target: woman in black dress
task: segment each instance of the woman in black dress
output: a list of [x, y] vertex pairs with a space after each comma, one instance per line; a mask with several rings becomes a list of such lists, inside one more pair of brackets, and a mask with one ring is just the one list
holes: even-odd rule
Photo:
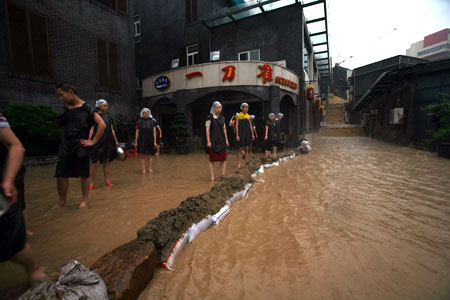
[[249, 158], [249, 148], [252, 142], [255, 138], [252, 124], [250, 116], [248, 113], [249, 107], [248, 103], [242, 103], [240, 108], [242, 112], [236, 115], [236, 140], [238, 144], [238, 149], [237, 153], [238, 161], [238, 168], [240, 167], [242, 158], [245, 154], [245, 162], [248, 162]]
[[214, 181], [214, 162], [219, 161], [221, 169], [221, 174], [225, 175], [226, 166], [226, 162], [227, 148], [229, 146], [224, 116], [220, 115], [222, 110], [222, 106], [220, 102], [215, 101], [212, 106], [209, 114], [205, 123], [207, 144], [209, 155], [209, 167], [211, 175], [211, 180]]
[[146, 108], [143, 108], [140, 113], [141, 119], [137, 122], [136, 126], [135, 143], [135, 147], [137, 148], [137, 152], [141, 155], [141, 159], [142, 173], [145, 174], [148, 172], [153, 172], [152, 168], [153, 156], [155, 154], [157, 145], [156, 142], [156, 127], [152, 117], [150, 109]]
[[275, 157], [277, 154], [277, 150], [282, 147], [281, 132], [281, 120], [282, 120], [284, 116], [282, 113], [278, 113], [275, 120], [274, 119], [275, 132], [276, 134], [275, 141], [273, 149], [273, 153]]
[[[117, 155], [117, 148], [119, 145], [113, 126], [112, 118], [107, 114], [108, 110], [108, 105], [107, 101], [103, 99], [99, 99], [96, 103], [96, 110], [104, 122], [106, 126], [104, 133], [100, 140], [93, 146], [91, 154], [91, 163], [92, 161], [91, 175], [90, 190], [95, 189], [94, 183], [98, 167], [101, 162], [103, 164], [103, 168], [105, 180], [105, 184], [108, 186], [113, 186], [109, 179], [109, 163], [115, 159]], [[97, 125], [94, 125], [91, 129], [90, 135], [90, 139], [94, 136], [97, 130]]]
[[265, 152], [267, 158], [273, 151], [274, 144], [276, 136], [275, 129], [274, 118], [275, 120], [275, 114], [270, 112], [269, 117], [270, 118], [266, 121], [265, 128], [265, 138], [264, 136], [265, 144]]

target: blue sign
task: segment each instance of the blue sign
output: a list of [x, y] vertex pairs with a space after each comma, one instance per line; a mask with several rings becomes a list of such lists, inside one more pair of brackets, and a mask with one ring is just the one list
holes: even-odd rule
[[154, 85], [157, 90], [164, 90], [169, 88], [170, 86], [170, 79], [166, 76], [160, 76], [155, 80]]

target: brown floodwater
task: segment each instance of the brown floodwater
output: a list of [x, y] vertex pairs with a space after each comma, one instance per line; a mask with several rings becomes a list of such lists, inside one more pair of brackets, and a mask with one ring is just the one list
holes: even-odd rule
[[192, 243], [188, 244], [176, 262], [172, 271], [158, 270], [149, 286], [140, 296], [139, 300], [154, 299], [450, 299], [450, 159], [439, 158], [435, 154], [361, 137], [335, 138], [322, 138], [313, 139], [311, 153], [281, 164], [278, 168], [268, 170], [259, 177], [265, 182], [257, 182], [247, 199], [234, 204], [229, 215], [215, 228], [211, 228], [199, 235]]
[[[35, 251], [39, 260], [49, 274], [54, 277], [58, 275], [62, 264], [74, 258], [88, 267], [104, 254], [123, 244], [136, 238], [136, 231], [162, 211], [176, 207], [188, 197], [209, 191], [211, 186], [208, 164], [208, 156], [202, 153], [186, 155], [162, 155], [155, 158], [153, 169], [155, 173], [142, 176], [140, 169], [140, 160], [136, 158], [128, 158], [125, 162], [115, 161], [110, 164], [110, 179], [114, 186], [110, 187], [105, 186], [101, 166], [96, 179], [96, 189], [91, 191], [87, 208], [79, 210], [78, 206], [81, 199], [81, 187], [79, 179], [70, 179], [68, 198], [68, 206], [64, 209], [50, 210], [57, 200], [56, 181], [53, 177], [56, 164], [28, 168], [25, 181], [27, 208], [29, 216], [30, 230], [35, 234], [28, 239]], [[0, 263], [0, 290], [15, 286], [26, 278], [24, 270], [13, 263]], [[227, 174], [233, 172], [237, 166], [236, 155], [229, 155]], [[216, 177], [219, 177], [219, 164], [216, 168]]]

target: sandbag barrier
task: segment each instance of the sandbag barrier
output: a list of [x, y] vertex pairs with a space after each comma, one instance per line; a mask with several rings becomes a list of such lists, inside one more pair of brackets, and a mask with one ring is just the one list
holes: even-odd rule
[[153, 277], [154, 271], [156, 267], [170, 269], [184, 248], [202, 232], [208, 229], [215, 222], [217, 227], [227, 214], [234, 203], [247, 197], [258, 175], [264, 173], [264, 169], [274, 167], [298, 155], [300, 151], [296, 149], [294, 153], [283, 154], [276, 158], [271, 157], [265, 158], [253, 158], [230, 176], [222, 176], [219, 182], [208, 192], [200, 195], [187, 198], [176, 208], [161, 212], [158, 217], [151, 220], [137, 232], [137, 239], [120, 246], [103, 256], [92, 265], [90, 269], [95, 269], [103, 280], [106, 286], [109, 299], [114, 300], [127, 300], [136, 299], [149, 283]]
[[[278, 161], [271, 158], [264, 158], [263, 164], [251, 174], [252, 182], [246, 184], [242, 190], [236, 192], [225, 201], [225, 205], [219, 209], [217, 213], [207, 216], [199, 222], [191, 225], [186, 232], [182, 233], [180, 238], [173, 243], [166, 260], [162, 263], [159, 263], [157, 267], [170, 270], [176, 259], [181, 253], [187, 245], [187, 244], [192, 242], [200, 233], [208, 229], [212, 225], [219, 226], [220, 223], [229, 213], [233, 204], [239, 200], [247, 198], [251, 189], [254, 185], [254, 181], [259, 174], [264, 173], [264, 169], [267, 169], [279, 166], [281, 162], [286, 162], [287, 160], [295, 158], [296, 154], [295, 152], [279, 156]], [[265, 163], [268, 159], [272, 163]]]

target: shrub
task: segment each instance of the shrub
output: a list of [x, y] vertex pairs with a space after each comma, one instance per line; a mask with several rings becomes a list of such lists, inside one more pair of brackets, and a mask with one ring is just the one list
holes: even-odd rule
[[426, 144], [431, 145], [436, 145], [442, 143], [450, 143], [450, 99], [449, 95], [445, 95], [443, 102], [436, 104], [430, 104], [424, 107], [424, 110], [432, 113], [437, 120], [438, 124], [438, 129], [432, 133], [432, 138], [425, 141]]
[[19, 104], [9, 104], [6, 116], [10, 124], [13, 131], [25, 147], [27, 155], [49, 155], [57, 153], [63, 130], [56, 122], [57, 113], [50, 107], [43, 105]]

